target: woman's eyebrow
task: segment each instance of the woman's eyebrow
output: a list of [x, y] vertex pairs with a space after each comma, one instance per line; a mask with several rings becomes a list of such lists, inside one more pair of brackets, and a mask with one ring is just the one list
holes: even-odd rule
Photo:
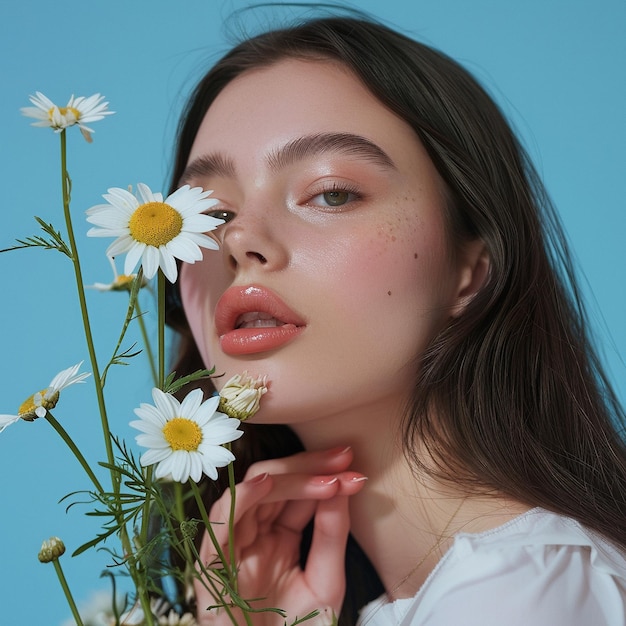
[[372, 162], [386, 168], [395, 168], [393, 161], [382, 148], [364, 137], [349, 133], [320, 133], [297, 138], [278, 148], [268, 155], [267, 160], [269, 167], [275, 171], [312, 156], [331, 152], [342, 153], [349, 156]]
[[184, 184], [192, 180], [196, 180], [213, 176], [219, 176], [227, 178], [233, 178], [237, 175], [233, 160], [219, 153], [215, 153], [198, 157], [188, 164], [182, 174], [179, 181], [179, 186]]
[[[266, 160], [270, 169], [277, 171], [297, 162], [310, 157], [331, 152], [342, 153], [348, 156], [368, 161], [385, 168], [395, 169], [395, 164], [385, 151], [373, 142], [361, 136], [349, 133], [320, 133], [297, 138], [274, 150], [267, 156]], [[234, 160], [220, 153], [214, 153], [197, 157], [186, 167], [180, 179], [179, 185], [195, 179], [207, 178], [213, 175], [228, 178], [236, 178], [236, 170]]]

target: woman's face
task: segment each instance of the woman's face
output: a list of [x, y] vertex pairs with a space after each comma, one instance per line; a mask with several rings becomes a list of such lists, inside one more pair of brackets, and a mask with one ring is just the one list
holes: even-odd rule
[[268, 375], [271, 388], [255, 421], [293, 423], [352, 410], [389, 406], [389, 399], [405, 398], [414, 385], [419, 355], [460, 303], [467, 275], [462, 260], [453, 262], [446, 235], [443, 184], [415, 133], [405, 122], [383, 106], [348, 70], [332, 62], [288, 60], [243, 74], [226, 86], [208, 110], [193, 144], [183, 182], [213, 190], [221, 204], [213, 208], [230, 219], [216, 231], [220, 251], [204, 251], [204, 260], [182, 268], [181, 293], [191, 329], [206, 365], [226, 375], [216, 381], [218, 388], [231, 376], [246, 370], [252, 375]]

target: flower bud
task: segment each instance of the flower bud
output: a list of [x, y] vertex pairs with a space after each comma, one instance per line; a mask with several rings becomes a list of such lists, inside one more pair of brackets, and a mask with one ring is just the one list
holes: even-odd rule
[[42, 547], [38, 555], [39, 562], [48, 563], [58, 559], [65, 551], [65, 546], [61, 539], [57, 537], [52, 537], [48, 540], [46, 540], [42, 543]]
[[225, 385], [220, 392], [220, 399], [219, 410], [229, 416], [243, 421], [251, 417], [259, 410], [261, 397], [267, 392], [267, 377], [265, 376], [254, 379], [245, 372], [241, 375], [235, 375]]

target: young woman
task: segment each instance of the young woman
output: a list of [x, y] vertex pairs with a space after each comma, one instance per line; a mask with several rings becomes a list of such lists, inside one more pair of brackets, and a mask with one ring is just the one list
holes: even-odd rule
[[[183, 333], [178, 371], [214, 365], [224, 381], [243, 370], [271, 381], [261, 407], [238, 442], [237, 547], [241, 595], [288, 611], [288, 623], [314, 609], [322, 610], [318, 621], [365, 625], [626, 624], [626, 449], [621, 434], [625, 418], [587, 338], [585, 317], [557, 219], [530, 163], [493, 101], [466, 71], [443, 54], [366, 19], [323, 18], [254, 37], [238, 45], [211, 69], [194, 92], [181, 124], [172, 187], [185, 183], [213, 190], [220, 203], [214, 214], [227, 220], [217, 231], [220, 251], [181, 269], [180, 294], [172, 293], [171, 323]], [[230, 624], [222, 612], [206, 610], [212, 599], [197, 585], [197, 613], [200, 624]], [[227, 518], [228, 495], [210, 494], [214, 520]], [[259, 613], [254, 624], [284, 624], [275, 614]], [[204, 541], [201, 556], [211, 561], [210, 542]]]

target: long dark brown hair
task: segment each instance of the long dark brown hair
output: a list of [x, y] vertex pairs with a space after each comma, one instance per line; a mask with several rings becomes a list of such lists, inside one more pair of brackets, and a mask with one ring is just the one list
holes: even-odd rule
[[[586, 316], [560, 222], [529, 159], [493, 100], [466, 70], [442, 53], [372, 21], [353, 17], [326, 17], [248, 38], [225, 55], [204, 77], [189, 100], [180, 125], [171, 188], [177, 187], [198, 129], [208, 108], [226, 84], [247, 70], [267, 66], [285, 58], [336, 60], [351, 70], [380, 101], [415, 130], [448, 188], [447, 216], [453, 243], [479, 238], [486, 244], [491, 268], [485, 285], [462, 313], [435, 338], [420, 359], [411, 406], [405, 417], [405, 446], [407, 456], [417, 469], [430, 471], [473, 492], [504, 494], [532, 506], [539, 506], [576, 519], [626, 548], [626, 448], [623, 437], [626, 419], [589, 339]], [[287, 426], [248, 426], [249, 434], [239, 440], [239, 474], [255, 459], [287, 455], [301, 446]], [[357, 546], [352, 546], [347, 560], [348, 594], [341, 621], [353, 624], [358, 607], [382, 589], [374, 572], [366, 572]], [[169, 322], [181, 331], [179, 374], [203, 365], [190, 337], [176, 293], [172, 290]], [[425, 468], [415, 448], [418, 443], [429, 451], [429, 468]]]

